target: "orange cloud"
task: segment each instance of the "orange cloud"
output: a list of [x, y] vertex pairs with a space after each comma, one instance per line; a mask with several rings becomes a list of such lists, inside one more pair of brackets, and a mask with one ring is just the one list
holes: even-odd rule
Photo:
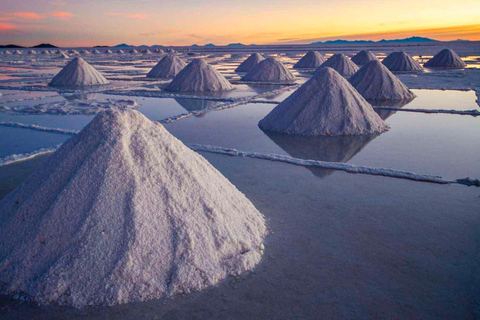
[[53, 16], [59, 18], [63, 20], [70, 19], [72, 16], [73, 18], [73, 13], [67, 12], [54, 12], [50, 14]]
[[32, 12], [16, 12], [11, 14], [12, 16], [17, 17], [23, 19], [31, 20], [35, 20], [42, 19], [43, 17], [42, 15]]
[[130, 14], [126, 13], [108, 13], [109, 16], [118, 16], [127, 18], [138, 19], [147, 19], [151, 16], [149, 14], [141, 13], [134, 13]]
[[0, 35], [18, 34], [19, 33], [19, 29], [16, 25], [8, 23], [0, 23]]

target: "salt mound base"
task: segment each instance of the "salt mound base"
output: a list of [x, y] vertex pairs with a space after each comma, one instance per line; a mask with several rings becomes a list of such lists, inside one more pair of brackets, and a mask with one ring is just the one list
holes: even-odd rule
[[415, 94], [406, 86], [378, 60], [374, 60], [362, 67], [359, 71], [349, 78], [349, 81], [352, 85], [365, 99], [378, 100], [408, 100], [414, 98]]
[[252, 70], [259, 63], [265, 59], [263, 56], [258, 53], [253, 53], [235, 69], [235, 72], [248, 72]]
[[466, 66], [465, 62], [451, 49], [444, 49], [435, 55], [434, 57], [424, 64], [425, 67], [434, 68], [465, 68]]
[[387, 56], [382, 62], [390, 71], [419, 71], [423, 69], [421, 65], [407, 53], [402, 51], [403, 52], [394, 52]]
[[168, 91], [181, 92], [195, 92], [212, 91], [233, 90], [234, 88], [226, 78], [213, 67], [201, 59], [195, 59], [178, 73], [169, 85], [164, 89]]
[[302, 58], [292, 67], [297, 69], [306, 68], [318, 68], [324, 61], [325, 63], [325, 59], [319, 52], [315, 51], [310, 51], [302, 57]]
[[247, 81], [266, 82], [290, 82], [295, 80], [295, 76], [279, 61], [274, 58], [270, 57], [259, 63], [241, 79]]
[[0, 281], [3, 294], [22, 293], [39, 303], [54, 303], [78, 307], [90, 305], [111, 305], [159, 298], [201, 289], [214, 284], [229, 275], [242, 273], [252, 268], [260, 261], [266, 229], [263, 217], [243, 194], [201, 156], [188, 148], [159, 124], [151, 122], [138, 111], [117, 111], [100, 114], [79, 133], [70, 139], [41, 166], [32, 176], [0, 202], [2, 217], [0, 221]]
[[350, 60], [352, 61], [356, 64], [360, 66], [365, 65], [371, 61], [376, 60], [378, 60], [374, 53], [370, 52], [372, 51], [365, 50], [363, 50], [359, 52]]
[[162, 58], [152, 69], [147, 75], [148, 78], [167, 78], [174, 77], [186, 66], [185, 62], [175, 55], [169, 54]]
[[96, 70], [96, 69], [86, 62], [80, 57], [76, 57], [67, 64], [52, 80], [49, 84], [51, 86], [79, 86], [100, 85], [109, 83], [107, 79]]
[[358, 66], [349, 59], [349, 58], [342, 54], [335, 54], [332, 56], [322, 64], [319, 68], [324, 68], [329, 67], [333, 69], [339, 73], [341, 75], [345, 77], [349, 77], [359, 70]]
[[388, 130], [389, 128], [378, 115], [367, 101], [352, 87], [348, 81], [332, 68], [321, 68], [315, 72], [312, 78], [271, 111], [266, 117], [259, 122], [259, 127], [263, 130], [289, 134], [310, 136], [325, 135], [356, 135], [380, 133]]

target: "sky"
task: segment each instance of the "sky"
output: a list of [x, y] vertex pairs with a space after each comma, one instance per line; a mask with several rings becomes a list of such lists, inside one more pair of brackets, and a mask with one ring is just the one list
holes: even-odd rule
[[213, 43], [217, 45], [225, 45], [230, 43], [259, 44], [303, 43], [335, 39], [364, 39], [368, 40], [393, 39], [414, 36], [423, 36], [445, 41], [459, 39], [480, 40], [480, 0], [404, 0], [398, 1], [374, 0], [184, 0], [0, 0], [0, 44], [16, 44], [30, 46], [45, 42], [61, 46], [79, 46], [112, 45], [123, 43], [134, 45], [184, 45]]

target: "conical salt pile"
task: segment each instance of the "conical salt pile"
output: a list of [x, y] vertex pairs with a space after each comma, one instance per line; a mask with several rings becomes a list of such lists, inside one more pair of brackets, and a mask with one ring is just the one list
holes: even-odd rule
[[60, 53], [58, 57], [58, 58], [63, 59], [69, 59], [69, 56], [68, 55], [61, 51], [60, 52]]
[[235, 69], [235, 72], [248, 72], [252, 70], [257, 64], [264, 60], [263, 56], [257, 53], [253, 53]]
[[152, 52], [148, 49], [146, 49], [144, 53], [147, 54], [152, 54]]
[[310, 51], [302, 57], [293, 67], [294, 68], [298, 69], [305, 68], [318, 68], [321, 64], [325, 62], [325, 59], [319, 52], [315, 51]]
[[453, 50], [449, 49], [444, 49], [435, 55], [434, 57], [424, 64], [424, 67], [435, 68], [456, 68], [458, 69], [467, 67], [465, 63]]
[[341, 75], [345, 77], [349, 77], [359, 70], [358, 66], [349, 59], [349, 58], [342, 54], [334, 54], [319, 67], [319, 69], [328, 67], [332, 68], [336, 71]]
[[105, 52], [105, 54], [113, 54], [113, 52], [109, 49], [108, 48]]
[[101, 52], [99, 50], [95, 49], [91, 52], [94, 54], [101, 54]]
[[36, 55], [38, 53], [34, 50], [30, 50], [29, 52], [28, 50], [28, 54], [32, 55]]
[[83, 49], [82, 51], [81, 49], [81, 54], [87, 55], [91, 55], [91, 52], [87, 50]]
[[359, 71], [349, 78], [349, 81], [352, 85], [365, 99], [374, 100], [408, 100], [414, 98], [415, 94], [408, 89], [403, 83], [378, 60], [374, 60], [362, 67]]
[[378, 60], [374, 53], [370, 51], [366, 50], [363, 50], [359, 52], [353, 57], [352, 57], [351, 61], [360, 66], [365, 65], [371, 61], [376, 60]]
[[423, 69], [421, 65], [407, 53], [402, 51], [403, 52], [394, 52], [387, 56], [382, 62], [390, 71], [419, 71]]
[[120, 49], [119, 51], [118, 49], [118, 54], [124, 54], [125, 52], [124, 51]]
[[7, 55], [11, 55], [13, 53], [11, 51], [7, 50], [3, 53]]
[[81, 86], [98, 85], [105, 84], [109, 83], [102, 74], [99, 73], [96, 69], [79, 57], [76, 57], [67, 64], [52, 80], [49, 84], [51, 86]]
[[175, 55], [170, 54], [165, 56], [157, 63], [147, 75], [148, 78], [169, 78], [174, 77], [186, 66], [185, 62]]
[[23, 52], [19, 50], [15, 50], [14, 53], [18, 55], [24, 54], [23, 53]]
[[69, 53], [73, 55], [77, 55], [80, 53], [76, 50], [70, 50], [70, 52]]
[[263, 130], [289, 134], [310, 136], [323, 135], [356, 135], [381, 133], [389, 129], [367, 101], [337, 72], [331, 68], [321, 68], [315, 72], [312, 78], [271, 111], [266, 117], [259, 122], [259, 127]]
[[274, 58], [270, 57], [260, 62], [241, 79], [247, 81], [262, 82], [291, 82], [295, 80], [295, 76], [279, 61]]
[[155, 49], [155, 51], [153, 52], [160, 54], [164, 54], [165, 52], [161, 49]]
[[213, 67], [201, 59], [195, 59], [179, 72], [172, 81], [165, 89], [166, 91], [185, 92], [195, 92], [212, 91], [233, 90], [234, 88], [228, 80]]
[[131, 52], [129, 53], [134, 54], [138, 54], [138, 51], [135, 49], [133, 49], [129, 51]]
[[111, 305], [159, 298], [201, 289], [217, 283], [225, 277], [245, 272], [253, 268], [261, 259], [266, 228], [263, 217], [246, 197], [206, 160], [174, 137], [160, 124], [152, 122], [137, 111], [112, 111], [99, 115], [78, 134], [70, 139], [41, 166], [32, 176], [0, 202], [0, 229], [0, 281], [2, 294], [20, 293], [40, 303], [55, 303], [78, 307], [90, 305]]

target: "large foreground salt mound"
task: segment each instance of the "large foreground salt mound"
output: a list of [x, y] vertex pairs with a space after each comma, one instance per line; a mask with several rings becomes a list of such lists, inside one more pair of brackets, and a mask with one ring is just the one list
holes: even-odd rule
[[67, 64], [52, 80], [49, 84], [51, 86], [83, 86], [96, 85], [109, 84], [108, 80], [93, 67], [82, 59], [81, 57], [76, 57]]
[[147, 75], [148, 78], [169, 78], [174, 77], [186, 66], [185, 62], [175, 55], [170, 54], [165, 56], [157, 63]]
[[324, 61], [325, 63], [325, 59], [319, 52], [315, 51], [309, 51], [292, 67], [297, 69], [306, 68], [318, 68]]
[[451, 49], [443, 49], [427, 62], [423, 65], [426, 67], [433, 68], [465, 68], [466, 66], [465, 62]]
[[419, 71], [423, 69], [421, 65], [406, 52], [402, 51], [403, 52], [394, 52], [388, 55], [382, 62], [390, 71]]
[[183, 92], [221, 91], [224, 90], [233, 90], [234, 88], [228, 80], [213, 67], [201, 59], [195, 59], [178, 73], [169, 85], [164, 89], [168, 91]]
[[356, 64], [360, 66], [361, 66], [365, 65], [371, 61], [376, 60], [378, 60], [374, 53], [370, 51], [366, 50], [363, 50], [359, 52], [350, 60], [352, 61]]
[[316, 71], [314, 76], [275, 108], [263, 119], [259, 123], [259, 127], [263, 130], [289, 134], [313, 136], [318, 135], [355, 135], [381, 133], [388, 130], [388, 126], [384, 123], [366, 100], [337, 72], [330, 68], [323, 68]]
[[137, 111], [112, 111], [97, 116], [87, 127], [69, 140], [42, 165], [32, 176], [0, 202], [0, 281], [2, 294], [21, 293], [40, 303], [51, 302], [79, 307], [90, 305], [110, 305], [158, 298], [205, 288], [232, 274], [242, 273], [252, 268], [260, 261], [263, 247], [262, 243], [266, 230], [263, 217], [243, 194], [201, 156], [188, 148], [159, 124], [150, 121]]
[[253, 53], [235, 69], [235, 72], [248, 72], [252, 70], [256, 65], [265, 59], [263, 56], [258, 53]]
[[378, 60], [374, 60], [362, 67], [359, 71], [349, 78], [349, 81], [352, 85], [365, 99], [378, 100], [408, 100], [414, 98], [415, 94], [408, 89], [403, 83]]
[[333, 69], [339, 73], [341, 75], [345, 77], [349, 77], [359, 70], [358, 66], [349, 59], [349, 58], [342, 54], [335, 54], [332, 56], [322, 64], [319, 68], [326, 68], [328, 67]]
[[290, 82], [295, 80], [295, 76], [279, 61], [274, 58], [269, 57], [259, 63], [242, 78], [242, 79], [246, 81], [265, 82]]

